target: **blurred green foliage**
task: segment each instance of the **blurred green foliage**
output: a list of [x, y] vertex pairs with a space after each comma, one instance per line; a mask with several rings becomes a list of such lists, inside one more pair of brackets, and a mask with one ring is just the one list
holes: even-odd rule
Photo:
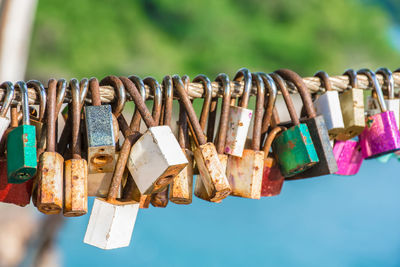
[[388, 13], [381, 6], [363, 3], [357, 0], [333, 0], [329, 1], [311, 0], [275, 0], [271, 1], [255, 0], [202, 0], [180, 1], [156, 0], [127, 1], [121, 0], [70, 0], [66, 1], [46, 0], [39, 1], [32, 42], [27, 77], [45, 80], [51, 77], [78, 78], [96, 76], [101, 78], [109, 74], [123, 75], [136, 74], [143, 77], [151, 75], [159, 79], [164, 75], [176, 73], [194, 75], [201, 73], [215, 77], [218, 72], [225, 72], [232, 76], [238, 68], [245, 66], [254, 71], [272, 71], [278, 68], [291, 68], [303, 75], [311, 75], [318, 70], [322, 69], [337, 75], [347, 68], [369, 67], [373, 69], [379, 66], [385, 66], [391, 68], [399, 67], [396, 59], [400, 55], [390, 45], [388, 33], [389, 21]]

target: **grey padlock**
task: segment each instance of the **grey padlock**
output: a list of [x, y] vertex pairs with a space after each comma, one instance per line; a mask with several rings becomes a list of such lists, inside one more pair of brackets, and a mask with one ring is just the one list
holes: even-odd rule
[[104, 173], [113, 172], [115, 165], [115, 142], [113, 125], [112, 110], [110, 105], [101, 105], [99, 87], [99, 83], [96, 78], [92, 78], [89, 82], [89, 87], [91, 91], [92, 101], [92, 106], [85, 106], [85, 119], [87, 135], [88, 153], [88, 161], [89, 173]]

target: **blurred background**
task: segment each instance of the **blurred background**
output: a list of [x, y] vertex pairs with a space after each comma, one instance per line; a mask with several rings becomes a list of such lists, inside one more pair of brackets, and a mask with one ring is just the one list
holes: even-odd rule
[[[270, 72], [280, 68], [290, 68], [304, 76], [310, 76], [320, 69], [334, 75], [342, 74], [346, 68], [376, 68], [384, 66], [393, 70], [400, 67], [400, 2], [396, 0], [301, 0], [266, 1], [258, 0], [201, 0], [181, 1], [149, 0], [129, 1], [71, 0], [67, 1], [39, 0], [36, 7], [30, 44], [25, 79], [79, 78], [95, 76], [101, 78], [109, 74], [151, 76], [160, 80], [167, 74], [187, 74], [191, 77], [201, 73], [213, 79], [220, 71], [232, 76], [240, 67], [247, 67], [252, 71]], [[130, 247], [106, 252], [82, 243], [89, 215], [65, 220], [50, 246], [50, 259], [41, 266], [140, 266], [256, 266], [400, 266], [400, 215], [399, 211], [400, 195], [399, 162], [394, 158], [386, 164], [373, 160], [364, 162], [359, 174], [353, 177], [329, 176], [285, 183], [280, 196], [255, 200], [229, 197], [220, 204], [211, 204], [194, 197], [191, 206], [181, 206], [171, 203], [164, 209], [152, 207], [139, 212]], [[14, 263], [21, 261], [27, 266], [31, 264], [28, 252], [34, 250], [32, 238], [38, 230], [38, 222], [44, 217], [31, 207], [13, 208], [6, 204], [0, 204], [0, 227], [6, 225], [0, 232], [0, 266], [7, 266], [7, 257], [15, 251]], [[22, 238], [16, 238], [18, 232], [27, 232]]]

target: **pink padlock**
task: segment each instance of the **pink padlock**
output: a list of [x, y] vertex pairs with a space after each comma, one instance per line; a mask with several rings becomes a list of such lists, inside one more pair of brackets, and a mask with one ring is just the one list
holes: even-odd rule
[[373, 158], [400, 150], [400, 134], [393, 111], [388, 111], [384, 99], [383, 93], [375, 74], [371, 70], [365, 69], [360, 69], [357, 74], [362, 74], [367, 76], [376, 92], [381, 113], [370, 115], [366, 117], [366, 126], [360, 136], [360, 143], [362, 154], [365, 159], [369, 159]]
[[335, 157], [338, 167], [338, 171], [334, 174], [343, 175], [353, 175], [357, 174], [362, 164], [363, 160], [360, 145], [358, 141], [351, 140], [341, 141], [337, 140], [335, 143], [333, 149], [333, 153]]

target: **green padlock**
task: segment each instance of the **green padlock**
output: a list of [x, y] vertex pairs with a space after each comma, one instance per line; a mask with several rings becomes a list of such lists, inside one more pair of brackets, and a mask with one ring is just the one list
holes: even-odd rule
[[300, 123], [290, 96], [285, 83], [279, 75], [275, 74], [271, 74], [271, 76], [282, 93], [292, 121], [294, 125], [281, 133], [278, 137], [276, 137], [272, 144], [272, 148], [274, 152], [282, 173], [284, 177], [289, 177], [302, 172], [308, 169], [319, 162], [318, 156], [311, 138], [307, 125], [304, 123]]
[[35, 175], [37, 168], [36, 133], [35, 127], [30, 124], [28, 98], [28, 90], [27, 85], [22, 81], [15, 83], [21, 92], [23, 120], [23, 124], [17, 127], [10, 132], [7, 139], [7, 167], [8, 183], [22, 183], [30, 179]]

